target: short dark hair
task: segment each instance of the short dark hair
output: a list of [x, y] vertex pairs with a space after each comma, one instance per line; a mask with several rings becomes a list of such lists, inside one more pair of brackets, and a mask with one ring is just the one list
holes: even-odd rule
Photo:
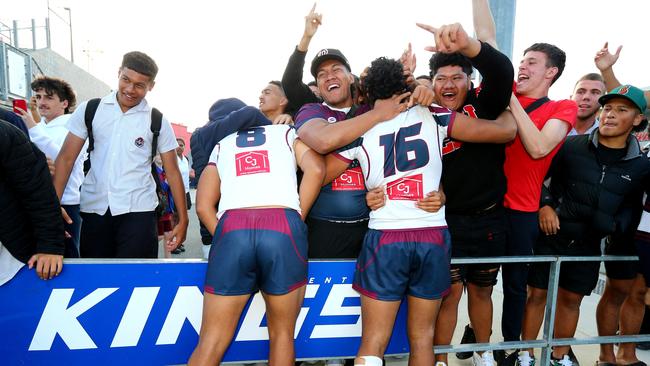
[[148, 76], [153, 82], [158, 72], [158, 67], [153, 59], [144, 53], [137, 51], [133, 51], [125, 54], [122, 61], [121, 68], [125, 67], [132, 70], [144, 75]]
[[453, 53], [449, 54], [437, 52], [432, 55], [429, 61], [430, 75], [433, 78], [440, 68], [447, 66], [457, 66], [461, 67], [463, 72], [469, 76], [471, 76], [473, 70], [472, 65], [469, 59], [465, 56], [459, 53]]
[[281, 82], [276, 80], [272, 80], [267, 83], [270, 84], [277, 86], [282, 92], [284, 95], [284, 90]]
[[545, 43], [535, 43], [524, 51], [524, 55], [530, 51], [534, 51], [541, 52], [545, 54], [547, 58], [546, 67], [558, 67], [558, 72], [552, 80], [551, 85], [561, 76], [565, 67], [566, 60], [566, 56], [565, 52], [556, 46], [551, 44]]
[[432, 77], [428, 75], [421, 75], [417, 77], [416, 76], [416, 80], [426, 79], [427, 80], [432, 81]]
[[317, 88], [317, 82], [313, 80], [311, 81], [306, 85], [311, 86], [316, 86]]
[[370, 104], [374, 104], [377, 99], [385, 99], [397, 94], [404, 92], [407, 88], [406, 79], [403, 73], [403, 67], [401, 62], [383, 57], [373, 60], [364, 81], [364, 85]]
[[76, 97], [71, 85], [62, 79], [45, 76], [38, 76], [31, 84], [32, 91], [36, 92], [43, 89], [48, 96], [56, 94], [61, 101], [68, 101], [68, 105], [64, 111], [65, 114], [69, 114], [76, 104]]
[[589, 73], [584, 75], [579, 79], [578, 79], [574, 86], [574, 89], [576, 85], [582, 81], [588, 80], [591, 81], [599, 81], [604, 84], [604, 80], [600, 73]]

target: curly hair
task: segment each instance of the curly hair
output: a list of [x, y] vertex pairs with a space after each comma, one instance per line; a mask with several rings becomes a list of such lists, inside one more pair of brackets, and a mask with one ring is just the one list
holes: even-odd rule
[[37, 92], [43, 89], [48, 96], [56, 94], [61, 102], [68, 101], [68, 105], [63, 112], [68, 115], [73, 110], [76, 103], [76, 96], [70, 84], [62, 79], [45, 76], [38, 76], [31, 84], [32, 91]]
[[406, 79], [403, 73], [403, 67], [400, 62], [389, 58], [381, 57], [376, 59], [372, 62], [367, 75], [364, 80], [364, 86], [371, 106], [377, 99], [386, 99], [398, 94], [405, 92], [407, 88]]

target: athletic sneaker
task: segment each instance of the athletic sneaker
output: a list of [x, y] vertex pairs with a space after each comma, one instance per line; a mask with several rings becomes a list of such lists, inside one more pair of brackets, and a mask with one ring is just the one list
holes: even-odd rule
[[447, 366], [447, 363], [446, 363], [442, 361], [436, 361], [435, 366]]
[[561, 360], [557, 360], [552, 358], [551, 357], [550, 366], [572, 366], [573, 364], [568, 355], [564, 355], [562, 359]]
[[[465, 344], [476, 343], [475, 333], [474, 332], [472, 328], [468, 325], [466, 325], [464, 331], [464, 333], [461, 340], [461, 344]], [[469, 351], [465, 352], [457, 352], [455, 356], [459, 359], [467, 359], [471, 357], [472, 357], [473, 353], [472, 351]]]
[[572, 349], [573, 348], [569, 348], [569, 351], [568, 356], [571, 361], [573, 365], [574, 366], [578, 366], [580, 365], [575, 354]]
[[520, 351], [519, 354], [515, 363], [516, 366], [535, 366], [535, 358], [530, 356], [528, 351]]
[[481, 354], [480, 354], [476, 352], [473, 353], [472, 362], [473, 366], [496, 366], [496, 362], [493, 356], [493, 355], [492, 351], [486, 351]]

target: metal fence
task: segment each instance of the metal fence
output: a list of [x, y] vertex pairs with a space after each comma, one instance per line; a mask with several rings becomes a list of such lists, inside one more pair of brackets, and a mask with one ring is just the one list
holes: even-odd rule
[[541, 339], [526, 341], [487, 343], [435, 346], [435, 353], [445, 353], [515, 349], [538, 348], [542, 350], [538, 365], [549, 365], [553, 346], [606, 344], [619, 343], [646, 342], [650, 341], [650, 335], [601, 336], [582, 338], [553, 338], [556, 306], [561, 264], [565, 262], [621, 261], [633, 261], [639, 258], [635, 256], [606, 256], [577, 256], [573, 257], [559, 256], [530, 256], [508, 257], [472, 258], [455, 258], [451, 260], [451, 264], [514, 263], [534, 263], [545, 262], [550, 264], [549, 282], [542, 335]]

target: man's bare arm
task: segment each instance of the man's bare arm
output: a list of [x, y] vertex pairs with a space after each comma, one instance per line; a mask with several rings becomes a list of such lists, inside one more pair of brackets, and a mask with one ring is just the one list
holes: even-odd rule
[[547, 156], [559, 144], [564, 140], [570, 127], [568, 122], [557, 119], [550, 119], [541, 130], [537, 128], [517, 99], [513, 94], [511, 98], [510, 108], [517, 124], [518, 133], [521, 139], [523, 145], [529, 155], [534, 159], [538, 159]]
[[495, 121], [472, 118], [457, 112], [451, 131], [451, 137], [460, 141], [484, 143], [505, 143], [514, 139], [517, 132], [517, 126], [513, 116], [509, 111], [504, 111]]
[[57, 195], [60, 201], [63, 194], [75, 162], [84, 145], [85, 140], [69, 132], [55, 161], [55, 172], [53, 180]]
[[338, 148], [346, 145], [362, 135], [379, 122], [390, 120], [407, 109], [407, 102], [404, 100], [411, 94], [407, 92], [398, 96], [394, 96], [388, 99], [376, 101], [373, 109], [359, 116], [346, 120], [334, 123], [329, 123], [325, 120], [321, 118], [315, 118], [306, 122], [299, 128], [298, 133], [302, 141], [315, 151], [321, 154], [326, 154]]

